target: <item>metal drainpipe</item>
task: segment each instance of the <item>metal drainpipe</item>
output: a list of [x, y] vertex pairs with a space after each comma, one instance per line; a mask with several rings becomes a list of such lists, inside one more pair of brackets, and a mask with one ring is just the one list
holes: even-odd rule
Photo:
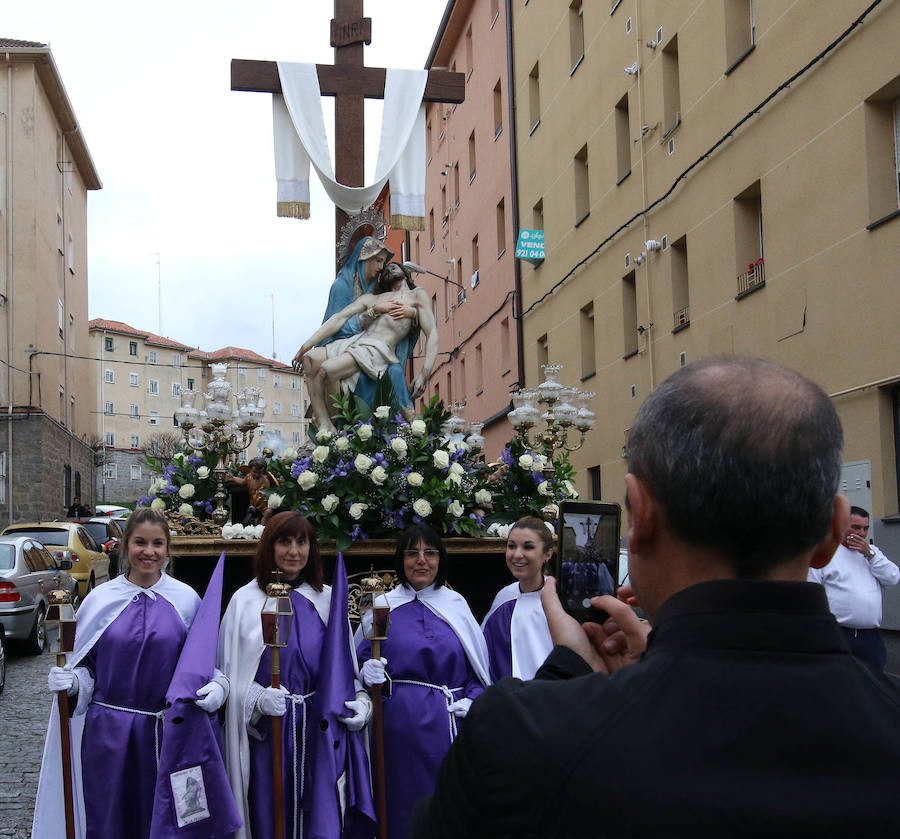
[[517, 239], [520, 219], [519, 214], [517, 162], [515, 107], [514, 70], [513, 57], [512, 18], [512, 0], [506, 0], [505, 8], [506, 18], [508, 89], [508, 101], [510, 148], [511, 212], [513, 227], [513, 258], [515, 295], [513, 305], [514, 322], [517, 326], [516, 331], [517, 353], [517, 382], [520, 388], [525, 386], [524, 365], [523, 321], [516, 314], [516, 303], [521, 314], [522, 308], [521, 270], [519, 260], [515, 258], [515, 246]]
[[12, 306], [13, 268], [13, 229], [12, 220], [14, 168], [12, 154], [12, 97], [13, 70], [10, 59], [10, 54], [6, 52], [7, 72], [7, 115], [6, 124], [7, 214], [7, 233], [6, 254], [7, 276], [4, 290], [5, 296], [7, 344], [6, 349], [7, 371], [8, 416], [7, 427], [8, 434], [7, 445], [7, 506], [8, 524], [13, 522], [13, 430], [12, 426], [13, 408], [12, 336], [13, 330]]

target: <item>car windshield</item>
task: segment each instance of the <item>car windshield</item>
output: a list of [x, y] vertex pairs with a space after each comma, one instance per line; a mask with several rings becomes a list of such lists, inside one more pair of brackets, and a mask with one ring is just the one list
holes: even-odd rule
[[83, 526], [100, 545], [108, 540], [106, 523], [102, 522], [84, 522]]
[[16, 555], [15, 546], [11, 545], [0, 545], [0, 570], [9, 570], [15, 568], [15, 559]]
[[34, 539], [44, 545], [67, 546], [69, 541], [69, 531], [66, 529], [49, 529], [45, 530], [29, 530], [31, 531], [17, 530], [6, 535], [26, 536]]

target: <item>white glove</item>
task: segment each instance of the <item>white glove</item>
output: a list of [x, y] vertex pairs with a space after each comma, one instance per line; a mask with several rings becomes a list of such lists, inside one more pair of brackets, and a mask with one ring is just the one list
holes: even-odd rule
[[387, 663], [387, 659], [383, 657], [379, 659], [370, 659], [365, 662], [362, 667], [360, 673], [363, 683], [368, 687], [378, 684], [383, 684], [386, 680], [386, 676], [385, 667]]
[[354, 700], [346, 701], [344, 706], [354, 713], [348, 717], [339, 717], [340, 722], [350, 731], [359, 731], [365, 726], [371, 716], [372, 708], [372, 703], [367, 694], [363, 692], [359, 692]]
[[196, 706], [209, 713], [214, 713], [220, 709], [227, 699], [228, 693], [228, 683], [224, 676], [218, 676], [197, 690], [197, 696], [202, 698], [195, 700]]
[[448, 712], [453, 714], [458, 718], [465, 718], [472, 703], [472, 699], [465, 697], [451, 703], [448, 707]]
[[62, 690], [66, 690], [69, 696], [74, 696], [78, 691], [78, 678], [74, 671], [55, 666], [49, 671], [48, 678], [48, 687], [50, 691], [56, 693]]
[[278, 688], [267, 687], [263, 689], [257, 700], [256, 705], [261, 714], [272, 716], [283, 716], [286, 712], [286, 698], [288, 692], [283, 686]]

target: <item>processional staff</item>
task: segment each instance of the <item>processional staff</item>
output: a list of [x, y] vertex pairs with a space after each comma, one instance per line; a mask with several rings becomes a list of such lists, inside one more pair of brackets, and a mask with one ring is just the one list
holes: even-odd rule
[[[280, 689], [280, 648], [288, 645], [294, 612], [290, 596], [291, 588], [288, 584], [277, 581], [281, 574], [280, 568], [275, 570], [276, 581], [268, 584], [266, 590], [266, 600], [261, 612], [263, 642], [270, 650], [271, 687]], [[273, 777], [273, 794], [275, 839], [285, 839], [284, 810], [282, 717], [272, 717]]]
[[[51, 651], [55, 653], [57, 666], [64, 667], [66, 663], [66, 656], [74, 651], [74, 644], [76, 628], [76, 616], [68, 592], [64, 590], [52, 590], [48, 595], [49, 606], [46, 621], [52, 634], [53, 624], [57, 625], [56, 643], [51, 643]], [[57, 691], [57, 700], [59, 717], [64, 807], [66, 831], [66, 839], [75, 839], [74, 810], [73, 798], [69, 714], [68, 692], [65, 688]]]
[[[390, 618], [390, 605], [380, 577], [370, 568], [370, 576], [361, 581], [362, 592], [359, 603], [359, 610], [363, 637], [371, 643], [371, 657], [378, 661], [381, 657], [380, 648], [381, 642], [387, 640]], [[378, 839], [387, 839], [387, 818], [384, 752], [384, 735], [382, 709], [382, 684], [372, 684], [368, 689], [373, 703], [374, 738], [376, 761], [375, 770], [376, 792], [376, 802], [378, 821]]]

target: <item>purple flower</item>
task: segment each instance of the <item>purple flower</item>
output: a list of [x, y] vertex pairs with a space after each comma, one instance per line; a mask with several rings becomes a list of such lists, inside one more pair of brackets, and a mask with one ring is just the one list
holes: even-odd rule
[[506, 447], [501, 455], [501, 460], [507, 465], [511, 467], [515, 464], [514, 463], [510, 448], [511, 447]]

